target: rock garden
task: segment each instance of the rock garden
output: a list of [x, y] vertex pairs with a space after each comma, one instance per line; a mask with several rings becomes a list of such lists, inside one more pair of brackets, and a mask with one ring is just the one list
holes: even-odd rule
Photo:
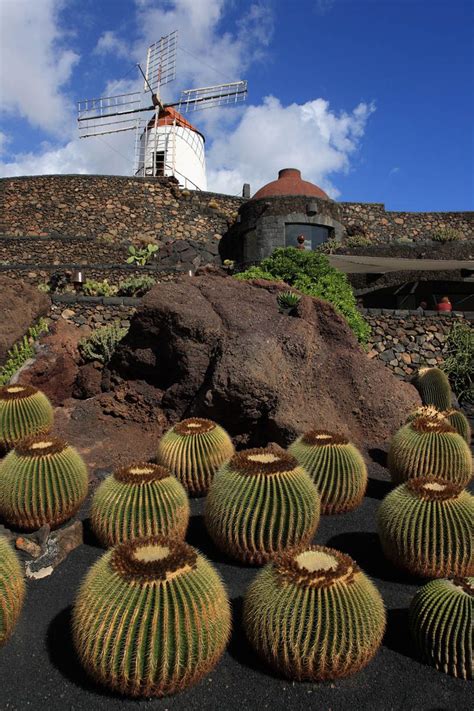
[[[325, 256], [284, 248], [237, 277], [215, 266], [147, 286], [131, 309], [98, 321], [75, 305], [51, 307], [49, 296], [29, 286], [15, 292], [5, 278], [7, 320], [0, 330], [0, 660], [2, 675], [2, 708], [119, 709], [132, 708], [185, 709], [470, 709], [474, 576], [471, 426], [466, 406], [472, 397], [472, 363], [447, 362], [411, 359], [403, 381], [374, 355], [374, 333], [358, 310], [346, 278], [330, 266]], [[463, 352], [472, 348], [472, 334], [462, 331]]]

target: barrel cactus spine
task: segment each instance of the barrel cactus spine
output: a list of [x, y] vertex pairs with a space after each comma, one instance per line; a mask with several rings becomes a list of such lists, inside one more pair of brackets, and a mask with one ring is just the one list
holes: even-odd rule
[[354, 445], [345, 437], [325, 430], [312, 430], [296, 440], [287, 450], [294, 456], [310, 475], [321, 496], [321, 513], [326, 514], [343, 513], [354, 509], [360, 504], [364, 496], [368, 479], [367, 469], [363, 457]]
[[25, 437], [48, 432], [53, 424], [53, 408], [47, 397], [40, 391], [29, 385], [14, 384], [0, 387], [0, 448], [7, 450], [11, 449], [18, 442]]
[[462, 679], [472, 679], [474, 675], [473, 636], [472, 632], [474, 623], [474, 577], [443, 579], [431, 581], [418, 590], [410, 606], [409, 617], [412, 636], [421, 658], [440, 671]]
[[188, 418], [177, 424], [162, 437], [158, 445], [157, 458], [158, 463], [170, 469], [191, 496], [200, 496], [205, 495], [218, 468], [233, 455], [234, 451], [233, 443], [226, 431], [213, 421], [202, 418]]
[[73, 613], [73, 638], [81, 663], [98, 682], [119, 693], [135, 697], [163, 696], [175, 693], [196, 682], [213, 669], [222, 655], [229, 638], [231, 626], [230, 604], [222, 580], [207, 559], [186, 543], [159, 536], [125, 542], [106, 552], [89, 571], [79, 591]]
[[91, 522], [93, 530], [103, 545], [110, 546], [135, 538], [159, 535], [180, 539], [184, 539], [189, 520], [190, 511], [188, 497], [181, 483], [164, 467], [147, 463], [137, 462], [120, 469], [103, 481], [94, 494], [91, 510]]
[[352, 559], [339, 551], [321, 546], [310, 546], [279, 555], [260, 572], [251, 584], [245, 597], [243, 618], [247, 637], [252, 645], [267, 663], [291, 679], [317, 681], [334, 679], [355, 673], [365, 666], [377, 652], [385, 630], [386, 616], [382, 598], [378, 590]]
[[25, 585], [21, 565], [17, 555], [4, 535], [0, 535], [0, 647], [4, 644], [10, 636], [17, 621], [21, 611], [25, 594]]
[[283, 450], [270, 448], [240, 451], [216, 473], [208, 494], [205, 511], [205, 522], [210, 535], [218, 547], [230, 556], [248, 564], [262, 564], [278, 553], [286, 549], [309, 543], [317, 528], [320, 512], [320, 498], [316, 488], [309, 475], [298, 463], [296, 459]]
[[459, 410], [453, 408], [443, 412], [442, 414], [459, 435], [465, 440], [469, 446], [471, 442], [471, 428], [467, 417]]
[[463, 486], [467, 485], [472, 477], [472, 458], [470, 450], [465, 441], [443, 417], [435, 415], [430, 417], [425, 416], [417, 417], [403, 427], [396, 433], [391, 442], [388, 457], [388, 466], [393, 482], [398, 484], [411, 478], [417, 478], [427, 476], [436, 476]]
[[474, 519], [474, 497], [460, 486], [435, 477], [427, 477], [407, 481], [389, 493], [381, 503], [378, 514], [378, 529], [382, 548], [387, 558], [398, 567], [416, 576], [439, 578], [450, 576], [465, 576], [474, 574], [472, 523]]
[[46, 524], [54, 528], [71, 518], [78, 510], [86, 497], [88, 488], [88, 473], [86, 465], [77, 451], [62, 440], [46, 435], [38, 435], [23, 439], [5, 458], [0, 464], [0, 514], [9, 525], [27, 530], [35, 530]]
[[447, 375], [440, 369], [436, 367], [422, 367], [417, 372], [411, 381], [417, 389], [424, 405], [433, 405], [440, 411], [450, 409], [452, 405], [452, 398], [450, 385]]

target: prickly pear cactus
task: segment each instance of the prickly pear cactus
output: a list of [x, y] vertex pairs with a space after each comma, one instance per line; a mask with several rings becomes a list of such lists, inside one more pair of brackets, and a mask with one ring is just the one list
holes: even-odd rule
[[0, 647], [4, 644], [10, 636], [17, 621], [21, 611], [25, 594], [25, 585], [21, 565], [17, 555], [4, 535], [0, 535]]
[[436, 476], [460, 485], [466, 486], [472, 478], [472, 456], [469, 448], [463, 439], [446, 420], [444, 416], [438, 415], [416, 417], [397, 432], [391, 442], [388, 457], [388, 466], [393, 483], [400, 483], [409, 479], [427, 476]]
[[106, 552], [89, 571], [79, 591], [73, 613], [73, 639], [81, 663], [98, 682], [121, 694], [137, 697], [162, 696], [172, 694], [195, 683], [214, 668], [223, 653], [229, 638], [231, 626], [230, 604], [222, 581], [207, 559], [186, 543], [162, 537], [151, 537], [125, 542]]
[[0, 514], [10, 526], [30, 530], [38, 529], [45, 524], [56, 527], [73, 516], [78, 510], [86, 497], [88, 488], [88, 473], [86, 465], [77, 451], [62, 440], [46, 435], [37, 435], [21, 441], [5, 458], [0, 464]]
[[261, 564], [286, 548], [307, 544], [315, 533], [319, 521], [320, 499], [317, 490], [306, 471], [299, 465], [296, 459], [284, 451], [271, 448], [246, 450], [238, 453], [218, 471], [213, 481], [206, 501], [205, 518], [207, 528], [216, 545], [230, 556], [247, 563]]
[[377, 589], [352, 559], [339, 551], [321, 546], [311, 546], [279, 555], [260, 572], [249, 587], [244, 604], [244, 625], [249, 641], [266, 662], [291, 679], [319, 681], [346, 676], [357, 672], [371, 660], [378, 650], [384, 633], [386, 618], [383, 600]]
[[381, 503], [378, 514], [378, 528], [381, 544], [386, 557], [398, 567], [406, 570], [414, 575], [438, 578], [450, 576], [464, 576], [474, 574], [472, 523], [474, 519], [474, 497], [460, 486], [435, 478], [421, 478], [407, 481], [389, 493]]
[[443, 579], [431, 581], [418, 590], [410, 606], [409, 617], [412, 636], [421, 658], [431, 665], [443, 672], [462, 679], [472, 679], [474, 675], [473, 639], [474, 611], [474, 577]]
[[234, 447], [230, 438], [226, 431], [213, 421], [201, 418], [189, 418], [177, 424], [164, 435], [158, 444], [157, 459], [158, 463], [170, 469], [191, 496], [200, 496], [205, 495], [218, 468], [234, 454]]
[[25, 437], [49, 431], [53, 423], [53, 408], [47, 397], [40, 391], [29, 385], [14, 384], [5, 386], [0, 388], [0, 448], [10, 449], [18, 442]]
[[324, 430], [312, 430], [296, 440], [287, 450], [294, 456], [310, 475], [321, 496], [321, 510], [323, 514], [343, 513], [355, 509], [361, 502], [365, 493], [368, 478], [366, 465], [362, 456], [355, 446], [344, 437]]
[[137, 462], [120, 469], [105, 479], [94, 494], [91, 511], [91, 520], [92, 528], [103, 545], [110, 546], [136, 538], [157, 535], [162, 535], [180, 539], [184, 539], [189, 519], [189, 502], [185, 490], [178, 480], [164, 467], [146, 463]]

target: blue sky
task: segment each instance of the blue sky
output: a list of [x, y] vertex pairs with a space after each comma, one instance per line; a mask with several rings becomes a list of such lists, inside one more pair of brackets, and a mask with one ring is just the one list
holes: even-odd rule
[[238, 194], [243, 182], [250, 182], [253, 190], [275, 177], [279, 167], [299, 167], [304, 177], [318, 183], [340, 201], [383, 202], [392, 210], [474, 210], [473, 110], [474, 106], [474, 2], [468, 0], [144, 0], [0, 0], [0, 176], [58, 172], [113, 173], [132, 174], [134, 134], [102, 139], [78, 140], [75, 122], [75, 102], [79, 99], [137, 88], [137, 74], [134, 63], [144, 58], [148, 43], [175, 28], [179, 29], [178, 76], [166, 98], [172, 99], [180, 89], [246, 78], [249, 82], [248, 102], [240, 109], [222, 109], [194, 114], [191, 119], [206, 135], [209, 189]]

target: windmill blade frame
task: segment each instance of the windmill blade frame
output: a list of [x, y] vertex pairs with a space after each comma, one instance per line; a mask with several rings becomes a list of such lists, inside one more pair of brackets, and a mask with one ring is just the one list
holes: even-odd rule
[[148, 47], [145, 73], [144, 92], [151, 91], [158, 94], [160, 87], [173, 81], [176, 76], [176, 61], [177, 39], [178, 32], [176, 30], [162, 37], [159, 40]]
[[177, 108], [180, 113], [183, 113], [212, 108], [225, 105], [242, 103], [246, 100], [247, 94], [247, 81], [241, 80], [239, 81], [204, 87], [193, 89], [183, 90], [177, 103], [169, 105]]
[[146, 111], [153, 111], [155, 106], [142, 106], [142, 95], [139, 91], [125, 94], [82, 100], [77, 103], [77, 116], [79, 137], [84, 138], [136, 129], [137, 118], [136, 114]]

